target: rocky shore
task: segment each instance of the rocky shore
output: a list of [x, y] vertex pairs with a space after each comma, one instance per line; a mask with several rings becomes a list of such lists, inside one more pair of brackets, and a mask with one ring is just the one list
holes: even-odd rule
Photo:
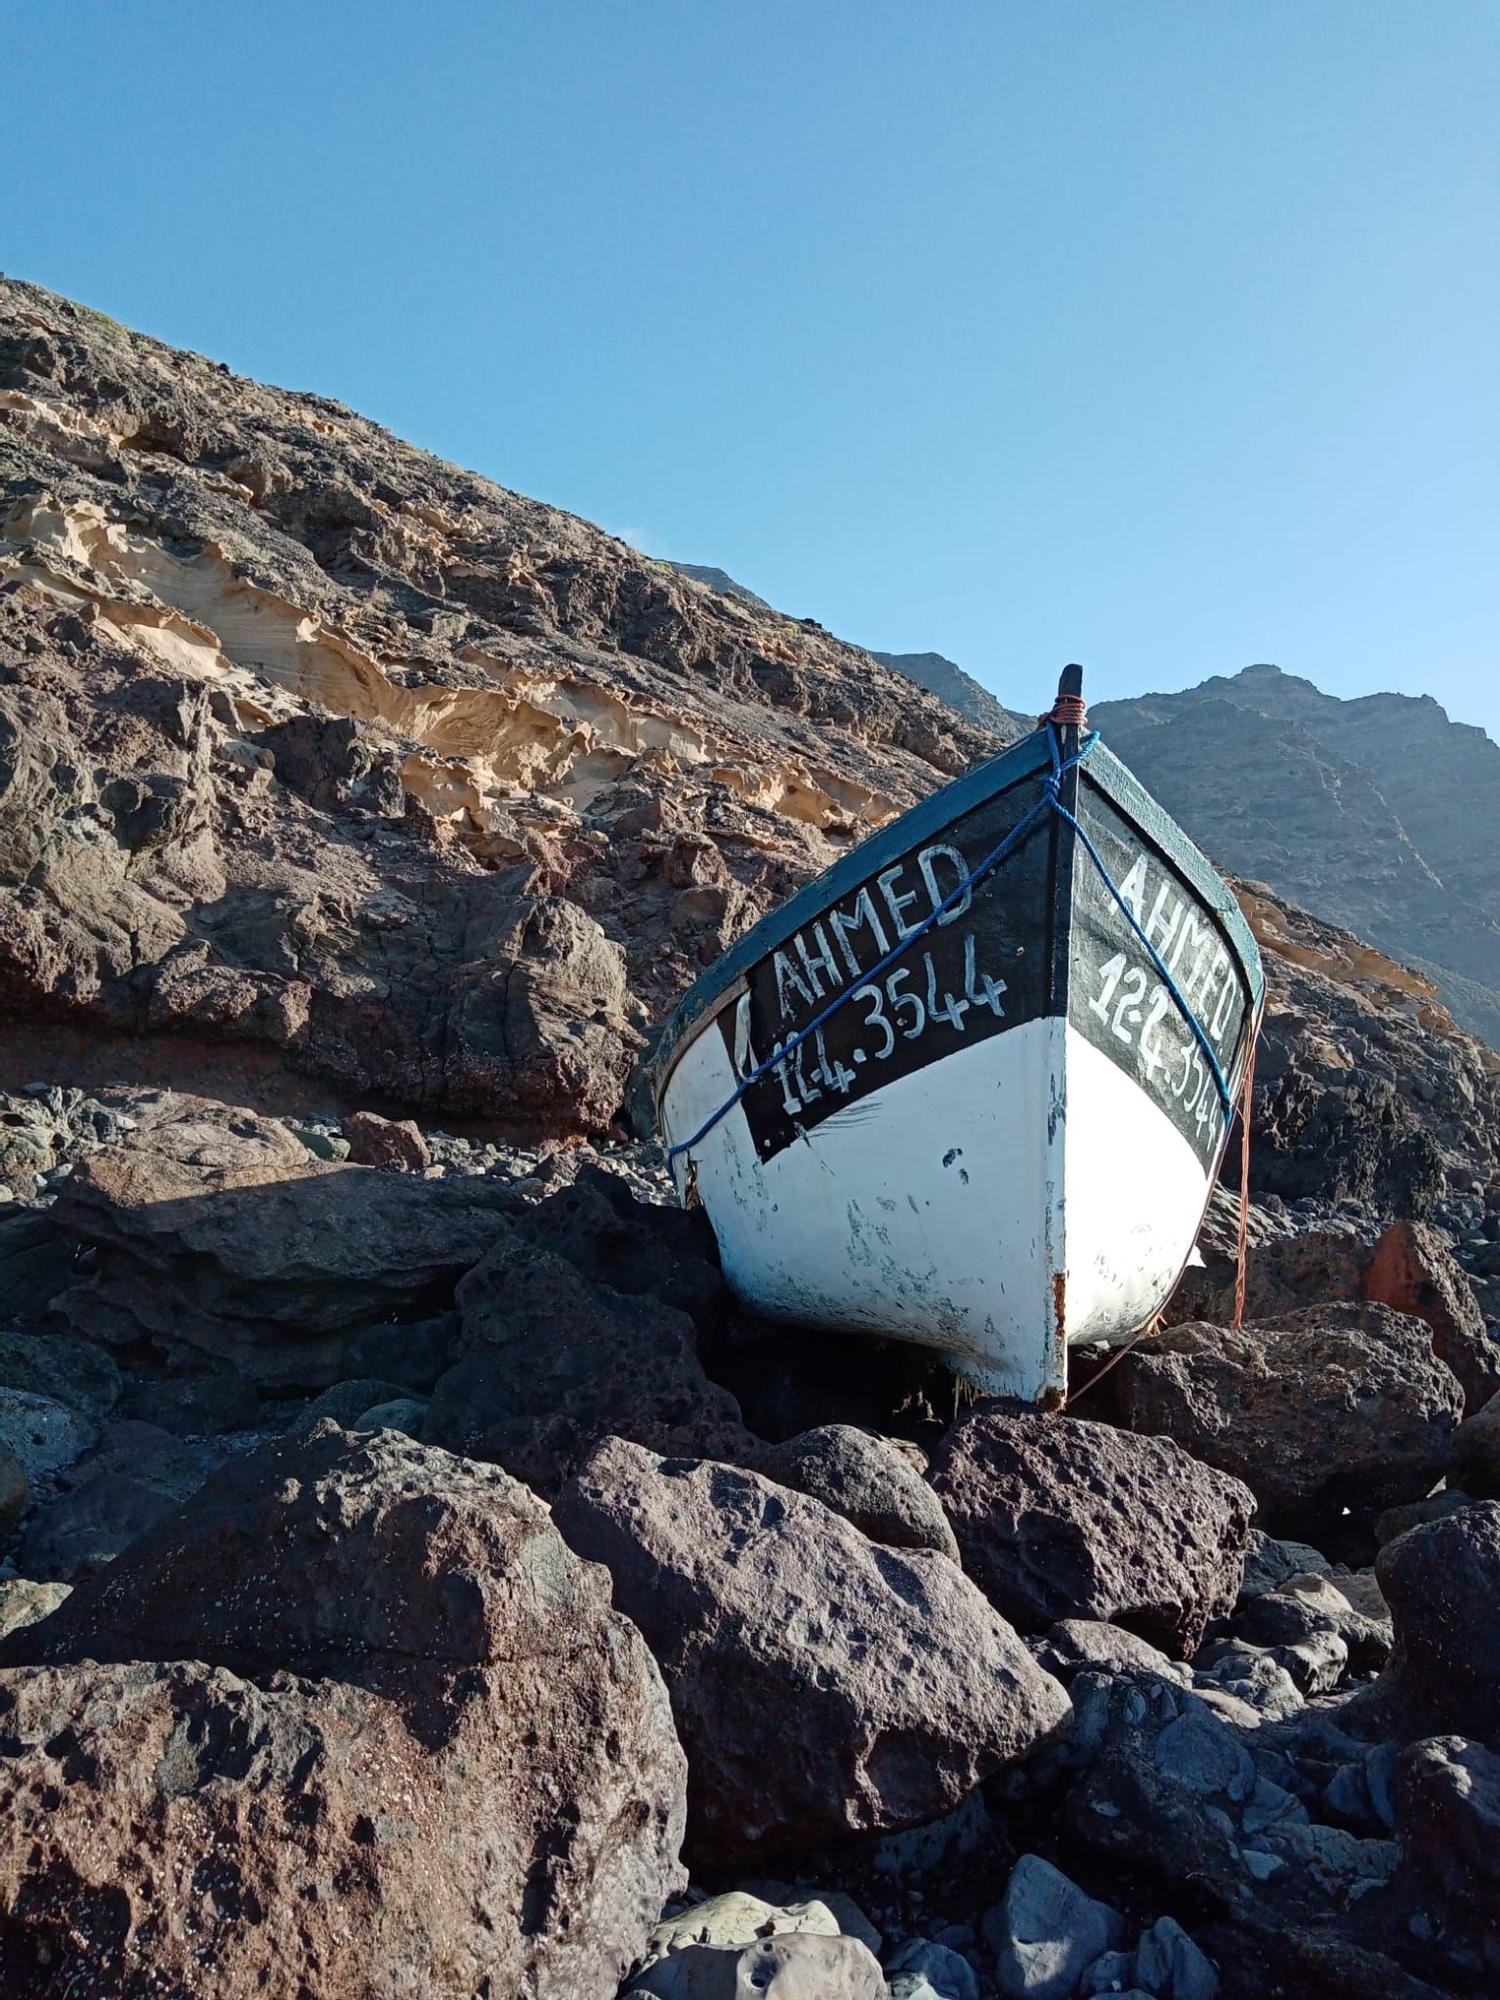
[[1083, 1351], [1062, 1416], [968, 1401], [915, 1350], [748, 1321], [728, 1297], [707, 1226], [673, 1204], [642, 1106], [651, 1024], [696, 970], [777, 897], [995, 741], [851, 647], [655, 565], [594, 529], [427, 458], [336, 406], [243, 382], [30, 287], [0, 284], [0, 1994], [8, 1999], [603, 2000], [1088, 2000], [1484, 2000], [1500, 1976], [1500, 1059], [1456, 1028], [1425, 978], [1252, 883], [1241, 894], [1267, 956], [1271, 998], [1256, 1087], [1246, 1324], [1232, 1331], [1234, 1201], [1221, 1190], [1163, 1329], [1117, 1362]]

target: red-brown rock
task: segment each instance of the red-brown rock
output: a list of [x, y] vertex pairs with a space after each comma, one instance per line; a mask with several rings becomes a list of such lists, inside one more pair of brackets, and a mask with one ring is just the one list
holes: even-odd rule
[[882, 1548], [818, 1502], [743, 1469], [706, 1461], [661, 1459], [636, 1446], [613, 1439], [601, 1446], [555, 1504], [557, 1525], [576, 1550], [610, 1568], [616, 1604], [639, 1624], [661, 1665], [689, 1761], [690, 1844], [701, 1862], [716, 1864], [808, 1848], [839, 1836], [917, 1824], [949, 1810], [989, 1774], [1024, 1756], [1068, 1717], [1069, 1699], [952, 1561], [933, 1552]]
[[365, 1110], [348, 1115], [343, 1122], [343, 1132], [349, 1143], [350, 1163], [419, 1174], [431, 1164], [431, 1152], [419, 1127], [413, 1120], [391, 1120]]
[[477, 1992], [566, 2000], [611, 1997], [679, 1876], [684, 1768], [661, 1681], [637, 1632], [609, 1607], [606, 1577], [568, 1552], [541, 1503], [501, 1472], [431, 1451], [389, 1432], [355, 1441], [329, 1424], [226, 1466], [200, 1493], [42, 1622], [13, 1633], [0, 1648], [0, 1949], [38, 2000], [160, 1992], [223, 2000], [258, 1991], [354, 2000], [399, 1993], [465, 2000]]
[[1443, 1475], [1462, 1408], [1462, 1388], [1434, 1351], [1427, 1325], [1373, 1303], [1311, 1307], [1235, 1331], [1201, 1322], [1170, 1328], [1132, 1350], [1112, 1373], [1108, 1387], [1112, 1409], [1135, 1431], [1174, 1438], [1198, 1459], [1242, 1479], [1255, 1495], [1272, 1532], [1292, 1532], [1309, 1517], [1337, 1514], [1343, 1507], [1380, 1508], [1419, 1498]]
[[1360, 1279], [1362, 1297], [1424, 1321], [1431, 1328], [1434, 1351], [1464, 1387], [1467, 1408], [1472, 1414], [1500, 1389], [1500, 1337], [1489, 1330], [1468, 1277], [1439, 1231], [1422, 1221], [1397, 1220], [1387, 1228], [1375, 1246]]

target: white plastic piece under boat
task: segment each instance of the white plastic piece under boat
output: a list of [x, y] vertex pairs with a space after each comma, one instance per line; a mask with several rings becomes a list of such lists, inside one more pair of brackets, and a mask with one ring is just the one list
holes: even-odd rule
[[[762, 1164], [738, 1105], [694, 1148], [697, 1192], [712, 1215], [727, 1277], [739, 1296], [767, 1316], [915, 1341], [944, 1351], [956, 1369], [985, 1390], [1035, 1401], [1066, 1391], [1066, 1343], [1130, 1337], [1165, 1302], [1193, 1246], [1211, 1184], [1209, 1170], [1159, 1107], [1113, 1062], [1061, 1018], [1035, 1019], [897, 1079], [820, 1124]], [[669, 1145], [695, 1131], [736, 1086], [723, 1037], [708, 1023], [681, 1052], [663, 1093], [662, 1118]], [[678, 1159], [678, 1190], [688, 1195], [687, 1161]]]

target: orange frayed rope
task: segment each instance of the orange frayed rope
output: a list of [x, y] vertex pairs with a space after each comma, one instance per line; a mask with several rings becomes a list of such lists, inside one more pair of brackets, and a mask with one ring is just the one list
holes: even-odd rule
[[1241, 1110], [1241, 1161], [1237, 1264], [1233, 1329], [1237, 1331], [1242, 1327], [1246, 1295], [1248, 1248], [1249, 1185], [1251, 1145], [1251, 1124], [1257, 1035], [1252, 1029], [1242, 1089]]

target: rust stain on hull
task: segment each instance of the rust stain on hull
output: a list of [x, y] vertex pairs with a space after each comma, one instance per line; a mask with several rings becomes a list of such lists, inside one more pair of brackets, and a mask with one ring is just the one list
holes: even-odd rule
[[1053, 1274], [1052, 1286], [1053, 1322], [1051, 1332], [1051, 1371], [1055, 1379], [1043, 1394], [1042, 1407], [1048, 1411], [1058, 1411], [1065, 1405], [1067, 1394], [1067, 1277], [1065, 1272], [1059, 1271]]

